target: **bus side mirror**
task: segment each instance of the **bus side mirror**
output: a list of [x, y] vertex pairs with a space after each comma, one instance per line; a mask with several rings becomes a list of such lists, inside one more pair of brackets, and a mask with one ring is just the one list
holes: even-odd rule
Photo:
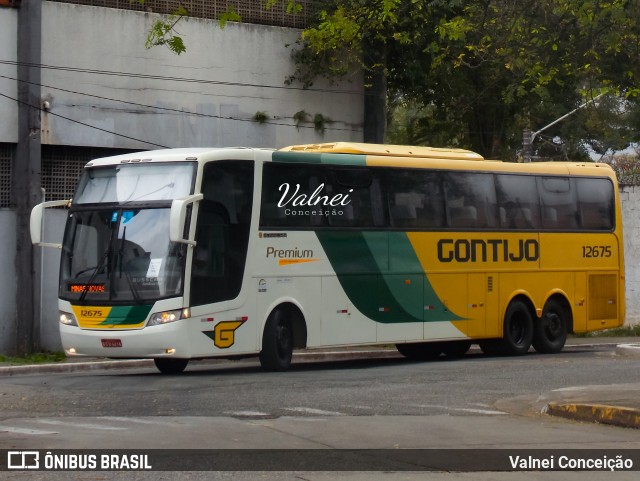
[[67, 200], [43, 202], [33, 207], [30, 217], [30, 233], [32, 244], [37, 246], [46, 247], [60, 248], [63, 246], [58, 243], [48, 243], [42, 242], [42, 226], [44, 209], [51, 207], [57, 207], [64, 206], [68, 207], [71, 203], [71, 199]]
[[203, 194], [197, 194], [179, 199], [174, 199], [171, 206], [169, 226], [169, 238], [171, 242], [183, 243], [195, 246], [196, 242], [192, 240], [186, 239], [183, 237], [187, 207], [191, 204], [203, 199]]

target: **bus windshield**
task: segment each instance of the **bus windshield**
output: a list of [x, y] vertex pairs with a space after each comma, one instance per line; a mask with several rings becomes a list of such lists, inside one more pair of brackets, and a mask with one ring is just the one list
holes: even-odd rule
[[64, 238], [61, 265], [60, 297], [74, 302], [143, 304], [162, 298], [178, 296], [182, 294], [183, 287], [185, 250], [184, 244], [170, 243], [168, 234], [170, 207], [137, 209], [119, 208], [106, 208], [86, 210], [77, 210], [71, 213]]
[[80, 181], [76, 195], [73, 200], [73, 204], [141, 202], [171, 200], [189, 195], [192, 189], [195, 169], [195, 164], [190, 163], [125, 164], [101, 167], [94, 167], [86, 168]]

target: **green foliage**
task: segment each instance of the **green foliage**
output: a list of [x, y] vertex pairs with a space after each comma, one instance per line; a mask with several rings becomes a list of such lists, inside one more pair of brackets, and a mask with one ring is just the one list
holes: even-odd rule
[[326, 117], [319, 113], [316, 113], [313, 119], [314, 129], [318, 134], [324, 135], [327, 125], [334, 123], [330, 118]]
[[268, 119], [268, 116], [266, 112], [262, 111], [257, 111], [252, 118], [252, 120], [256, 122], [261, 124], [265, 123]]
[[227, 22], [231, 21], [232, 22], [241, 22], [242, 20], [240, 15], [234, 10], [233, 6], [229, 5], [226, 11], [220, 15], [219, 20], [219, 25], [222, 30], [225, 27]]
[[186, 51], [186, 47], [183, 40], [174, 27], [184, 16], [190, 14], [184, 7], [180, 7], [175, 14], [170, 15], [165, 19], [157, 20], [152, 26], [148, 33], [145, 45], [146, 49], [155, 46], [165, 46], [178, 55]]
[[303, 110], [297, 112], [293, 115], [293, 119], [295, 123], [297, 129], [299, 130], [301, 124], [305, 122], [308, 122], [310, 118], [310, 114]]
[[40, 353], [34, 353], [24, 357], [17, 357], [0, 355], [0, 362], [12, 364], [31, 364], [52, 363], [64, 361], [66, 358], [65, 354], [61, 352], [42, 352]]

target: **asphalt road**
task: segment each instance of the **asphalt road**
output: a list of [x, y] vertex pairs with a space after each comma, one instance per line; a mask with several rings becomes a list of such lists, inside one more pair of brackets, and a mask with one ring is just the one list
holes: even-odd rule
[[[493, 358], [474, 353], [456, 361], [413, 362], [398, 358], [299, 363], [286, 373], [263, 373], [255, 360], [192, 363], [182, 376], [160, 376], [153, 367], [70, 373], [18, 375], [0, 378], [0, 449], [124, 448], [129, 449], [156, 448], [224, 449], [253, 448], [340, 449], [455, 448], [640, 450], [640, 433], [634, 429], [579, 423], [541, 414], [540, 410], [550, 392], [593, 386], [640, 382], [639, 359], [615, 355], [615, 346], [573, 346], [556, 355], [531, 354], [516, 358]], [[322, 474], [245, 473], [233, 479], [360, 479], [356, 473]], [[546, 478], [547, 472], [520, 479], [572, 479], [573, 472]], [[181, 479], [160, 474], [154, 478], [137, 474], [133, 479]], [[118, 473], [101, 473], [101, 479], [121, 479]], [[617, 479], [633, 479], [634, 473], [616, 473]], [[29, 479], [58, 479], [52, 476], [41, 478], [34, 472]], [[475, 476], [468, 479], [519, 479]], [[405, 474], [393, 479], [422, 479]], [[588, 473], [580, 479], [602, 479]], [[183, 479], [209, 479], [196, 474]], [[460, 473], [446, 479], [467, 479]], [[224, 473], [217, 473], [217, 479], [226, 479]]]
[[265, 417], [298, 416], [316, 416], [323, 413], [354, 416], [423, 415], [468, 415], [491, 411], [496, 402], [516, 397], [529, 396], [536, 397], [548, 391], [574, 386], [639, 382], [638, 359], [616, 356], [613, 345], [597, 346], [573, 346], [556, 355], [531, 354], [513, 358], [488, 357], [472, 353], [459, 360], [412, 362], [402, 358], [353, 360], [294, 364], [291, 371], [284, 373], [264, 373], [255, 360], [236, 361], [192, 362], [184, 374], [176, 376], [162, 376], [154, 369], [131, 369], [5, 377], [0, 379], [0, 392], [3, 418], [47, 416], [229, 416], [245, 412], [263, 413]]

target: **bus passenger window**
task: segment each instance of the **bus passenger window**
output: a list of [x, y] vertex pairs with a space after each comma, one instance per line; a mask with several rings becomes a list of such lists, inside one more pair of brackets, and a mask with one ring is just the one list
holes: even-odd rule
[[578, 198], [581, 226], [583, 229], [592, 230], [604, 230], [609, 231], [613, 229], [614, 223], [614, 195], [612, 183], [607, 179], [576, 178], [578, 186]]
[[449, 227], [460, 228], [492, 228], [498, 225], [498, 212], [494, 180], [492, 174], [469, 172], [455, 172], [444, 175], [444, 186], [446, 201]]
[[398, 170], [388, 169], [384, 174], [384, 179], [386, 183], [387, 197], [389, 205], [389, 214], [392, 227], [407, 228], [419, 228], [442, 227], [444, 222], [443, 200], [441, 190], [439, 173], [433, 172], [427, 172], [415, 170]]
[[496, 188], [499, 207], [499, 213], [500, 227], [507, 229], [538, 229], [540, 226], [540, 211], [536, 181], [536, 177], [532, 175], [498, 174], [496, 177]]
[[542, 214], [542, 228], [552, 230], [574, 230], [578, 228], [578, 209], [575, 188], [573, 179], [564, 177], [552, 177], [538, 177], [538, 183]]

